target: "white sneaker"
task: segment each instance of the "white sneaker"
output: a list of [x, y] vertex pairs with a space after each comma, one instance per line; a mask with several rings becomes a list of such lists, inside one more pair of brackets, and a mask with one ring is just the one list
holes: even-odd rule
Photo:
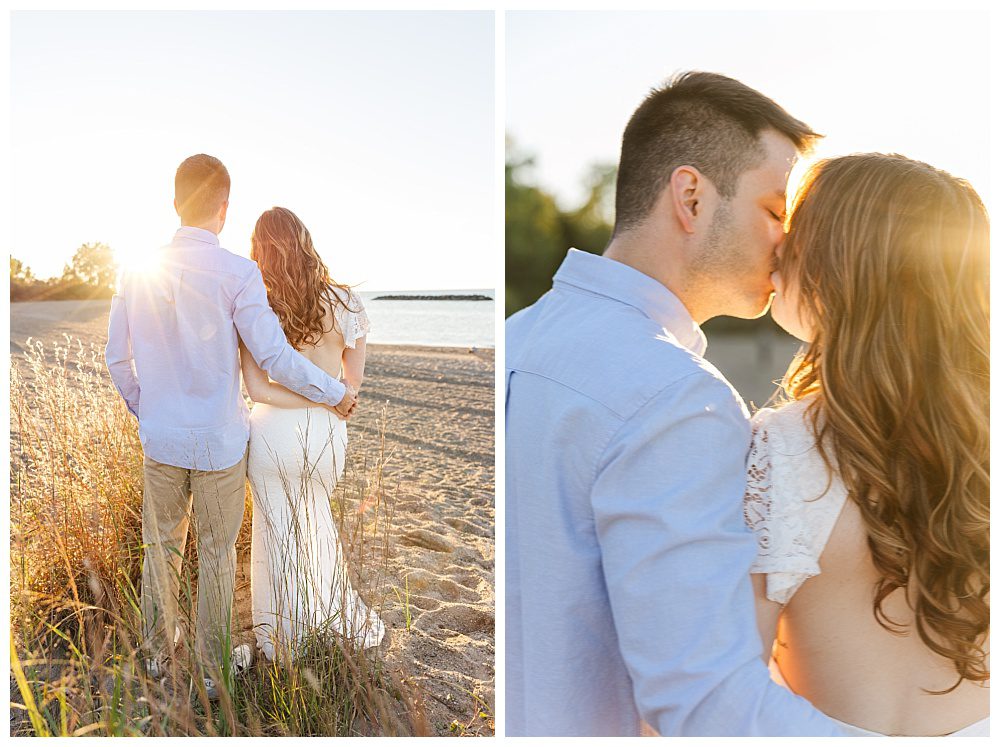
[[[164, 676], [165, 664], [160, 655], [144, 659], [144, 667], [147, 676], [158, 681]], [[176, 645], [181, 636], [181, 630], [179, 626], [175, 626], [174, 644]]]
[[144, 665], [146, 676], [158, 681], [163, 675], [163, 670], [164, 666], [162, 661], [157, 658], [148, 658], [143, 661]]
[[251, 648], [248, 644], [241, 644], [232, 650], [231, 662], [233, 674], [237, 676], [243, 675], [250, 670], [253, 662], [253, 652]]
[[[246, 644], [241, 644], [232, 650], [231, 661], [231, 670], [234, 676], [240, 676], [246, 674], [250, 669], [253, 662], [253, 656], [251, 647]], [[205, 677], [204, 682], [207, 696], [210, 701], [217, 701], [220, 697], [218, 684], [211, 678]]]
[[204, 685], [206, 690], [206, 694], [209, 701], [214, 702], [218, 701], [220, 698], [219, 690], [214, 680], [210, 678], [204, 678]]

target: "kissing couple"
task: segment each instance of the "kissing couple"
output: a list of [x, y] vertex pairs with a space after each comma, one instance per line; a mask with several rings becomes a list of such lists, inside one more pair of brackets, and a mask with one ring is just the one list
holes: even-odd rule
[[[171, 243], [155, 251], [142, 268], [124, 269], [111, 307], [106, 358], [112, 380], [138, 424], [144, 456], [143, 468], [141, 612], [147, 673], [159, 679], [180, 637], [178, 597], [181, 566], [191, 515], [197, 528], [198, 571], [195, 646], [209, 699], [218, 699], [222, 669], [241, 674], [252, 664], [252, 651], [246, 643], [230, 650], [237, 539], [244, 513], [245, 489], [248, 477], [253, 497], [251, 562], [252, 616], [257, 645], [266, 659], [287, 663], [311, 631], [332, 631], [362, 649], [379, 645], [385, 625], [351, 587], [330, 504], [331, 492], [344, 471], [348, 421], [355, 413], [365, 365], [365, 339], [371, 325], [359, 297], [350, 288], [333, 282], [302, 221], [288, 209], [276, 207], [262, 213], [253, 230], [249, 260], [224, 250], [219, 241], [229, 205], [230, 175], [219, 159], [201, 153], [185, 160], [176, 170], [174, 207], [182, 222]], [[255, 405], [249, 412], [240, 385], [240, 374]]]
[[[758, 736], [989, 735], [989, 218], [971, 185], [923, 162], [877, 153], [832, 158], [813, 165], [785, 215], [788, 172], [819, 136], [761, 93], [722, 75], [689, 71], [651, 93], [633, 114], [622, 137], [613, 235], [601, 257], [570, 249], [546, 295], [506, 323], [506, 731], [508, 735], [637, 735], [651, 728], [663, 736]], [[708, 361], [701, 324], [715, 316], [759, 317], [770, 307], [775, 322], [806, 344], [784, 378], [785, 402], [750, 416], [740, 396]]]

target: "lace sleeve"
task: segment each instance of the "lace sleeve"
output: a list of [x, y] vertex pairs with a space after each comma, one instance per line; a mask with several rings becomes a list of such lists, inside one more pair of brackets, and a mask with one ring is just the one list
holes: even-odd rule
[[[355, 348], [357, 340], [366, 336], [370, 331], [370, 321], [359, 296], [352, 291], [347, 301], [348, 309], [338, 303], [335, 312], [335, 318], [337, 326], [343, 337], [346, 347]], [[343, 294], [337, 293], [342, 298]]]
[[775, 442], [779, 437], [770, 421], [776, 411], [765, 409], [754, 415], [751, 446], [747, 462], [747, 484], [744, 500], [744, 516], [747, 525], [757, 538], [757, 555], [750, 572], [766, 574], [766, 592], [768, 599], [785, 605], [806, 579], [819, 573], [818, 554], [809, 539], [810, 533], [805, 525], [799, 497], [784, 491], [789, 487], [775, 481]]

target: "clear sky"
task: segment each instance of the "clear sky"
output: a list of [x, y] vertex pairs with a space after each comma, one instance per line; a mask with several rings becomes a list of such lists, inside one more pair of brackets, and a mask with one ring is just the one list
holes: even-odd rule
[[254, 221], [273, 205], [285, 206], [301, 216], [335, 279], [367, 290], [488, 288], [494, 286], [494, 33], [492, 12], [58, 12], [16, 12], [11, 19], [11, 98], [13, 161], [12, 252], [42, 277], [58, 274], [80, 244], [102, 240], [118, 253], [143, 252], [169, 241], [179, 222], [172, 209], [174, 171], [182, 159], [199, 151], [215, 155], [227, 165], [233, 181], [228, 221], [221, 235], [222, 246], [246, 257]]
[[582, 201], [581, 182], [590, 162], [617, 163], [622, 132], [629, 117], [650, 89], [678, 70], [700, 69], [729, 75], [763, 92], [827, 137], [816, 150], [816, 158], [865, 151], [895, 152], [924, 161], [969, 180], [985, 200], [989, 201], [988, 115], [988, 16], [983, 12], [804, 12], [775, 10], [752, 12], [509, 12], [506, 17], [506, 127], [518, 147], [536, 156], [535, 178], [568, 208]]

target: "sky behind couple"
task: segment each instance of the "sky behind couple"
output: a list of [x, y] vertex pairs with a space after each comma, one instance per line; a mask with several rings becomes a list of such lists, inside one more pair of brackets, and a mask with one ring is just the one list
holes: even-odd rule
[[[647, 725], [665, 735], [987, 734], [988, 719], [988, 407], [988, 217], [970, 185], [926, 164], [893, 155], [870, 154], [830, 159], [811, 167], [787, 217], [785, 190], [794, 164], [819, 135], [759, 92], [723, 76], [695, 73], [678, 76], [645, 99], [624, 130], [618, 173], [614, 234], [602, 257], [571, 250], [543, 299], [508, 320], [506, 336], [507, 734], [635, 735]], [[703, 321], [722, 315], [753, 318], [766, 312], [771, 296], [774, 321], [808, 345], [786, 374], [787, 404], [754, 415], [704, 355]], [[774, 669], [785, 688], [771, 681], [767, 666], [775, 639]]]

